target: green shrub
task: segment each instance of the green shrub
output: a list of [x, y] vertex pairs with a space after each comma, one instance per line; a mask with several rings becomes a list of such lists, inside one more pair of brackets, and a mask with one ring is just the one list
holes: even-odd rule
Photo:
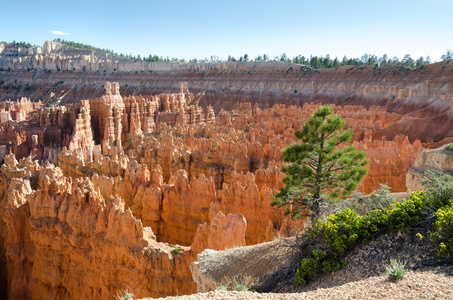
[[133, 141], [133, 137], [131, 132], [129, 132], [127, 136], [127, 140], [129, 144], [130, 145], [131, 145]]
[[451, 143], [447, 145], [446, 144], [445, 149], [452, 151], [453, 151], [453, 143]]
[[402, 229], [408, 231], [423, 216], [423, 211], [429, 204], [430, 199], [425, 192], [414, 192], [409, 199], [403, 199], [399, 202], [395, 202], [389, 208], [372, 210], [363, 216], [359, 216], [353, 209], [346, 209], [338, 213], [330, 215], [325, 222], [320, 220], [315, 225], [311, 233], [314, 236], [321, 236], [324, 240], [324, 246], [327, 251], [315, 250], [312, 252], [313, 258], [309, 258], [302, 260], [301, 265], [296, 272], [294, 283], [296, 285], [305, 285], [309, 279], [314, 277], [321, 273], [328, 274], [344, 267], [346, 263], [339, 259], [360, 242], [365, 241], [373, 235], [389, 230], [396, 229]]
[[391, 206], [395, 200], [395, 196], [391, 192], [391, 190], [389, 186], [385, 184], [380, 184], [379, 188], [372, 193], [368, 195], [364, 195], [358, 192], [353, 195], [353, 203], [351, 208], [358, 212], [361, 212], [362, 215], [374, 210], [381, 209], [385, 209]]
[[335, 271], [342, 269], [346, 266], [346, 261], [343, 260], [340, 262], [336, 260], [331, 259], [327, 259], [322, 263], [323, 265], [323, 273], [328, 274], [330, 274], [334, 272]]
[[389, 265], [386, 265], [386, 271], [387, 275], [390, 280], [399, 280], [403, 278], [406, 274], [407, 272], [405, 269], [406, 263], [399, 260], [391, 259]]
[[441, 259], [448, 256], [453, 256], [453, 201], [451, 201], [449, 205], [439, 209], [436, 213], [437, 220], [434, 224], [434, 228], [436, 229], [436, 232], [432, 233], [432, 237], [439, 243], [438, 250], [438, 254]]
[[179, 254], [181, 249], [178, 247], [176, 248], [175, 248], [172, 250], [171, 251], [172, 254], [175, 255]]
[[342, 256], [349, 250], [359, 242], [365, 240], [375, 233], [390, 229], [399, 229], [407, 231], [417, 223], [420, 218], [424, 216], [424, 211], [430, 204], [425, 192], [413, 192], [409, 199], [403, 199], [399, 202], [393, 203], [389, 208], [374, 210], [362, 216], [357, 215], [355, 211], [350, 209], [346, 209], [339, 213], [333, 214], [328, 217], [326, 222], [319, 221], [315, 224], [313, 233], [316, 235], [320, 234], [323, 235], [325, 242], [325, 247], [332, 252], [334, 256]]
[[223, 285], [221, 286], [219, 286], [215, 289], [218, 290], [227, 290], [227, 287]]
[[387, 223], [390, 229], [401, 229], [407, 232], [416, 224], [417, 224], [420, 218], [424, 216], [424, 212], [431, 204], [427, 196], [426, 192], [417, 191], [412, 193], [409, 199], [403, 199], [399, 202], [394, 203], [390, 208], [384, 211], [385, 216], [384, 219]]
[[296, 274], [294, 281], [294, 285], [304, 286], [310, 278], [314, 277], [322, 272], [326, 274], [329, 274], [335, 271], [343, 268], [347, 264], [343, 261], [340, 262], [335, 259], [331, 258], [329, 254], [319, 249], [312, 251], [313, 258], [302, 259], [301, 266], [297, 269]]
[[236, 291], [247, 291], [249, 290], [248, 287], [242, 284], [237, 285], [234, 289]]
[[429, 170], [424, 173], [424, 180], [422, 180], [422, 185], [426, 188], [427, 192], [429, 198], [432, 203], [432, 208], [436, 209], [436, 210], [448, 204], [449, 200], [453, 198], [453, 176], [440, 172], [434, 172]]
[[313, 277], [316, 273], [316, 263], [314, 259], [303, 259], [301, 263], [301, 266], [297, 269], [295, 277], [294, 282], [295, 285], [302, 286], [306, 285], [308, 279]]

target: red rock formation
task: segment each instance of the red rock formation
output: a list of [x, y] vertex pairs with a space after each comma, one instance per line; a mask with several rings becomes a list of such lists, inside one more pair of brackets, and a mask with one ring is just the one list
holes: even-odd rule
[[15, 102], [10, 101], [0, 102], [0, 123], [3, 123], [12, 120], [16, 121], [20, 121], [29, 119], [29, 114], [37, 109], [42, 106], [41, 101], [37, 102], [32, 102], [27, 98], [23, 97]]
[[90, 101], [90, 104], [92, 112], [92, 117], [94, 126], [97, 130], [96, 135], [98, 138], [99, 142], [102, 146], [104, 152], [108, 152], [108, 149], [119, 147], [121, 148], [121, 144], [124, 139], [122, 138], [123, 126], [127, 124], [127, 117], [125, 113], [125, 105], [119, 91], [119, 85], [116, 81], [115, 83], [105, 82], [105, 89], [106, 93], [99, 99]]
[[[9, 152], [13, 153], [20, 158], [32, 155], [38, 159], [50, 160], [51, 162], [56, 163], [54, 152], [59, 152], [62, 146], [69, 146], [71, 136], [74, 132], [75, 125], [77, 118], [79, 107], [78, 105], [68, 105], [67, 107], [63, 106], [59, 107], [45, 108], [40, 109], [28, 114], [28, 119], [21, 121], [11, 121], [0, 123], [0, 147], [4, 147]], [[54, 151], [49, 151], [49, 149], [54, 149]]]
[[[212, 107], [202, 109], [197, 98], [182, 83], [178, 94], [165, 93], [147, 97], [135, 96], [122, 98], [117, 84], [105, 83], [106, 95], [98, 99], [81, 101], [77, 104], [42, 109], [28, 114], [28, 120], [2, 123], [0, 156], [6, 160], [0, 174], [0, 213], [3, 219], [0, 255], [8, 271], [2, 273], [9, 286], [8, 295], [28, 298], [32, 296], [58, 298], [111, 297], [115, 290], [132, 285], [145, 296], [189, 293], [195, 289], [187, 267], [205, 247], [219, 249], [268, 241], [279, 236], [287, 236], [302, 230], [304, 224], [284, 216], [282, 210], [270, 206], [273, 197], [282, 185], [282, 149], [296, 141], [293, 131], [302, 128], [304, 122], [320, 104], [307, 103], [302, 106], [288, 106], [276, 104], [266, 110], [246, 101], [230, 112], [223, 110], [216, 117]], [[370, 160], [369, 174], [360, 188], [367, 193], [386, 181], [395, 191], [405, 191], [405, 174], [422, 148], [420, 141], [410, 142], [407, 136], [400, 135], [390, 141], [381, 138], [384, 131], [412, 118], [388, 112], [379, 107], [333, 106], [355, 132], [353, 139], [357, 148], [365, 150]], [[55, 162], [59, 167], [41, 167], [33, 158]], [[18, 163], [9, 152], [17, 153], [26, 158]], [[159, 285], [157, 277], [169, 282]], [[181, 253], [172, 252], [176, 247], [181, 248]], [[26, 287], [22, 290], [17, 289], [20, 284]]]
[[206, 223], [198, 225], [198, 228], [193, 242], [191, 248], [194, 252], [201, 253], [204, 249], [222, 250], [246, 245], [244, 237], [247, 225], [246, 220], [241, 214], [232, 215], [232, 214], [225, 215], [219, 211], [211, 221], [210, 224]]
[[355, 144], [357, 148], [366, 151], [369, 160], [368, 169], [368, 174], [359, 188], [363, 192], [368, 193], [378, 188], [380, 184], [388, 184], [394, 192], [402, 192], [406, 191], [406, 180], [405, 175], [414, 163], [417, 156], [423, 148], [421, 144], [418, 140], [411, 144], [406, 136], [399, 135], [392, 141], [380, 140], [365, 140]]
[[79, 112], [75, 124], [73, 134], [70, 138], [69, 146], [68, 149], [71, 150], [79, 149], [81, 150], [85, 160], [91, 161], [92, 157], [91, 156], [95, 145], [94, 140], [91, 124], [91, 120], [90, 109], [89, 101], [85, 100], [81, 100], [79, 104]]

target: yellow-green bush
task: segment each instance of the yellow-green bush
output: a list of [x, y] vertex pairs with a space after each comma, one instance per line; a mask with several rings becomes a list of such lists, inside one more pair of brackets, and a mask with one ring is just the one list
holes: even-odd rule
[[340, 259], [358, 243], [365, 241], [373, 235], [391, 230], [403, 230], [409, 234], [411, 229], [425, 227], [433, 223], [435, 231], [430, 233], [431, 239], [438, 244], [438, 252], [441, 256], [453, 255], [453, 199], [453, 177], [445, 174], [429, 172], [424, 183], [428, 191], [417, 191], [412, 193], [409, 199], [403, 199], [399, 202], [395, 202], [388, 208], [374, 210], [362, 216], [357, 215], [353, 209], [347, 209], [329, 216], [326, 221], [318, 220], [310, 234], [314, 237], [320, 237], [324, 240], [323, 250], [319, 249], [312, 252], [313, 258], [304, 259], [297, 271], [294, 282], [297, 285], [305, 285], [309, 279], [314, 277], [321, 273], [330, 273], [341, 268], [345, 265]]
[[438, 252], [441, 257], [449, 256], [453, 256], [453, 202], [449, 205], [439, 209], [436, 214], [437, 221], [433, 224], [436, 231], [432, 236], [437, 240], [438, 240], [439, 244]]

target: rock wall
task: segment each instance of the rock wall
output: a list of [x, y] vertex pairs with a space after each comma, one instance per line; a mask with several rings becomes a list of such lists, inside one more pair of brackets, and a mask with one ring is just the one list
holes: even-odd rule
[[415, 161], [413, 165], [408, 171], [406, 177], [406, 183], [407, 189], [414, 191], [415, 190], [423, 190], [424, 188], [420, 181], [424, 178], [423, 173], [429, 170], [436, 172], [441, 172], [451, 174], [453, 174], [453, 151], [445, 148], [445, 146], [435, 149], [424, 150], [420, 152]]
[[[61, 170], [50, 165], [43, 168], [35, 167], [30, 177], [22, 176], [18, 178], [11, 177], [22, 166], [11, 164], [3, 165], [2, 192], [8, 192], [1, 204], [5, 211], [3, 219], [7, 229], [4, 233], [8, 275], [8, 291], [10, 299], [74, 299], [89, 298], [112, 299], [117, 291], [121, 291], [124, 285], [131, 285], [140, 295], [145, 296], [152, 290], [155, 296], [167, 295], [170, 290], [186, 293], [193, 291], [193, 284], [177, 278], [187, 272], [187, 258], [191, 254], [184, 250], [177, 258], [157, 243], [150, 228], [144, 228], [139, 220], [136, 220], [128, 210], [124, 210], [124, 202], [118, 197], [104, 200], [88, 179], [72, 179], [64, 177]], [[35, 182], [30, 183], [31, 177], [36, 177]]]

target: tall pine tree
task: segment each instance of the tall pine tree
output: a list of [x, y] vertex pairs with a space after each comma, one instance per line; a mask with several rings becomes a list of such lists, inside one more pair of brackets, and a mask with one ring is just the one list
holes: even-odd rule
[[272, 205], [279, 207], [286, 207], [286, 214], [291, 214], [295, 219], [311, 215], [313, 223], [317, 221], [325, 207], [345, 198], [353, 192], [361, 182], [367, 173], [366, 166], [368, 162], [365, 158], [365, 151], [356, 151], [354, 145], [339, 145], [350, 141], [353, 133], [351, 129], [342, 131], [346, 123], [339, 114], [334, 115], [331, 106], [325, 105], [314, 112], [304, 125], [302, 131], [295, 131], [295, 136], [302, 142], [298, 144], [293, 144], [283, 149], [283, 160], [288, 163], [281, 169], [286, 175], [283, 181], [285, 185], [274, 198]]

